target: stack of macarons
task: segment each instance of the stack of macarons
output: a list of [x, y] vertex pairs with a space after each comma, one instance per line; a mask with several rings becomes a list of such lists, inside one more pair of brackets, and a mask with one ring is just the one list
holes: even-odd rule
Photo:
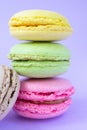
[[14, 110], [20, 115], [28, 118], [32, 118], [41, 119], [54, 117], [59, 115], [63, 113], [67, 110], [70, 105], [72, 101], [70, 97], [74, 92], [74, 88], [70, 81], [67, 80], [67, 79], [56, 77], [63, 73], [67, 71], [70, 65], [70, 51], [62, 44], [53, 41], [55, 41], [64, 40], [72, 34], [72, 29], [67, 20], [65, 17], [57, 13], [51, 11], [43, 10], [26, 10], [16, 14], [12, 17], [11, 18], [9, 23], [10, 31], [11, 35], [20, 40], [24, 41], [26, 40], [27, 41], [20, 44], [15, 45], [11, 50], [9, 54], [9, 59], [11, 59], [13, 68], [15, 69], [18, 74], [26, 77], [26, 79], [21, 80], [20, 90], [18, 98], [14, 106]]

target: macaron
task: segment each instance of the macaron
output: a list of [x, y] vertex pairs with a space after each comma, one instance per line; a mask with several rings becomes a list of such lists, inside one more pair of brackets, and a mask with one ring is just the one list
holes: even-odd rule
[[75, 90], [71, 82], [63, 78], [52, 78], [48, 79], [25, 79], [21, 81], [21, 86], [18, 98], [13, 108], [15, 112], [19, 115], [27, 118], [42, 119], [55, 117], [60, 115], [64, 113], [69, 107], [72, 102], [71, 95], [73, 95]]
[[2, 120], [9, 112], [15, 103], [16, 100], [19, 92], [20, 85], [18, 76], [16, 72], [8, 67], [4, 65], [0, 65], [0, 120]]
[[63, 16], [62, 15], [52, 11], [44, 10], [25, 10], [20, 12], [19, 12], [15, 14], [10, 18], [9, 22], [10, 34], [17, 39], [21, 40], [25, 40], [40, 41], [48, 41], [59, 40], [63, 40], [69, 37], [72, 33], [72, 29], [67, 19]]
[[13, 47], [10, 52], [8, 57], [12, 60], [12, 65], [14, 69], [18, 72], [18, 74], [28, 77], [33, 78], [44, 78], [53, 77], [61, 74], [67, 71], [70, 65], [70, 52], [64, 45], [55, 43], [47, 42], [42, 42], [44, 43], [38, 42], [28, 42], [26, 43], [18, 44]]

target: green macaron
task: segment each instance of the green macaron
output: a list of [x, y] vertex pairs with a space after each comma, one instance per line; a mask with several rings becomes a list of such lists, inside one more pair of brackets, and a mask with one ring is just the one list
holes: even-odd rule
[[56, 76], [61, 74], [67, 71], [69, 67], [70, 63], [70, 52], [64, 45], [57, 43], [45, 42], [41, 42], [41, 45], [40, 42], [25, 42], [27, 43], [23, 43], [15, 45], [11, 50], [8, 57], [12, 60], [12, 65], [15, 70], [21, 75], [32, 78], [47, 78]]

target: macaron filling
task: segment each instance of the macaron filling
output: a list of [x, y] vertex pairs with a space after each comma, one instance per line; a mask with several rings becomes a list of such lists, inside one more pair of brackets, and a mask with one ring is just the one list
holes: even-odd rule
[[[31, 68], [32, 66], [41, 67], [47, 66], [50, 67], [57, 66], [62, 63], [64, 63], [63, 66], [64, 64], [68, 66], [69, 66], [70, 62], [69, 60], [65, 60], [53, 61], [37, 61], [29, 60], [31, 61], [27, 60], [23, 61], [19, 60], [20, 61], [12, 61], [12, 65], [15, 67], [25, 67], [23, 66], [28, 67], [30, 66]], [[51, 63], [52, 63], [52, 64], [51, 65]], [[63, 65], [61, 65], [61, 66], [62, 66]], [[64, 65], [64, 67], [65, 67], [65, 66]]]
[[30, 103], [40, 105], [44, 104], [42, 105], [49, 105], [60, 104], [65, 102], [69, 99], [70, 99], [68, 96], [67, 98], [55, 100], [49, 101], [38, 101], [30, 100], [18, 99], [18, 101], [20, 101], [21, 103], [21, 101], [25, 103]]
[[52, 31], [57, 32], [66, 31], [64, 32], [68, 31], [72, 31], [70, 27], [65, 26], [64, 28], [63, 25], [57, 25], [59, 26], [55, 25], [44, 25], [46, 26], [42, 25], [37, 25], [39, 26], [11, 26], [10, 29], [13, 30], [18, 30], [16, 29], [23, 30], [30, 30], [28, 31], [32, 30], [30, 31], [35, 31], [35, 29], [39, 31], [44, 31], [42, 32], [47, 31], [45, 30], [52, 32], [50, 31], [54, 32]]

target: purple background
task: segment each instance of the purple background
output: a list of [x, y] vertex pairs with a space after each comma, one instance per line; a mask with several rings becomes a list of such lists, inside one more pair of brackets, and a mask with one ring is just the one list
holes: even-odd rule
[[74, 29], [74, 33], [69, 39], [59, 42], [65, 44], [71, 51], [72, 56], [71, 61], [71, 66], [69, 70], [66, 74], [62, 75], [62, 77], [66, 77], [67, 79], [71, 80], [76, 89], [76, 93], [73, 97], [73, 103], [68, 111], [63, 115], [52, 119], [40, 120], [27, 119], [17, 116], [12, 110], [4, 120], [0, 121], [0, 130], [11, 130], [9, 129], [16, 130], [23, 130], [27, 129], [38, 130], [38, 129], [43, 130], [71, 130], [75, 130], [80, 129], [87, 130], [87, 70], [86, 72], [87, 64], [87, 36], [87, 0], [76, 0], [78, 1], [72, 0], [22, 0], [11, 0], [6, 2], [6, 0], [2, 0], [0, 4], [0, 37], [1, 41], [0, 48], [0, 54], [1, 64], [7, 64], [8, 66], [12, 64], [11, 63], [7, 58], [7, 56], [11, 48], [14, 44], [17, 44], [21, 42], [14, 39], [14, 38], [10, 36], [9, 32], [8, 23], [10, 17], [17, 12], [27, 9], [43, 9], [52, 10], [60, 13], [67, 17], [70, 22], [70, 23]]

